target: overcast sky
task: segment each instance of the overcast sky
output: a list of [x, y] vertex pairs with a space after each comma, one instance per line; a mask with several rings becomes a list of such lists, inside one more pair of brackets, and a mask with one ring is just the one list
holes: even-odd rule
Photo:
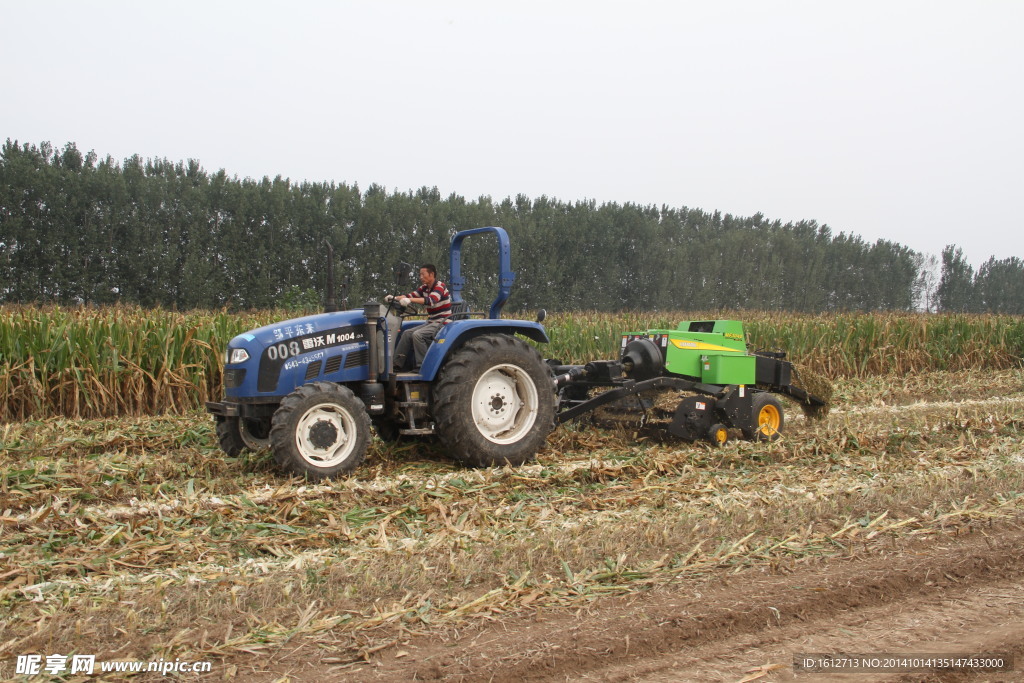
[[402, 191], [428, 186], [469, 198], [526, 195], [686, 207], [787, 221], [813, 219], [871, 242], [882, 237], [937, 256], [946, 244], [958, 244], [975, 268], [991, 256], [1024, 258], [1024, 224], [1018, 204], [1024, 192], [1024, 3], [1015, 0], [808, 2], [752, 0], [724, 1], [604, 2], [599, 0], [335, 2], [1, 0], [0, 138], [59, 146], [70, 141], [101, 156], [199, 160], [205, 169], [243, 177], [377, 184]]

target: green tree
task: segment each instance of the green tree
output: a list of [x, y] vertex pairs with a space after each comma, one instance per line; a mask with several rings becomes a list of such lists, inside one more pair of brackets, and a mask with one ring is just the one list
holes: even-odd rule
[[942, 269], [937, 294], [940, 312], [973, 312], [978, 310], [974, 293], [974, 274], [973, 269], [967, 262], [963, 255], [962, 249], [953, 245], [947, 245], [942, 252]]
[[998, 260], [991, 256], [980, 268], [975, 279], [975, 287], [980, 310], [984, 312], [1020, 315], [1024, 313], [1024, 261], [1016, 257]]

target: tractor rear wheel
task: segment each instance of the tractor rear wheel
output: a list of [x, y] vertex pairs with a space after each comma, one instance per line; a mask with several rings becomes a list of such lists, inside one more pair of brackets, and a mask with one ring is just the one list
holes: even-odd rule
[[328, 382], [317, 382], [300, 386], [285, 398], [273, 416], [270, 434], [275, 460], [285, 469], [313, 480], [317, 480], [353, 471], [365, 458], [367, 446], [371, 437], [370, 420], [363, 403], [346, 387]]
[[439, 438], [455, 459], [467, 465], [484, 467], [509, 465], [517, 466], [532, 460], [554, 427], [555, 395], [550, 369], [533, 347], [510, 335], [496, 334], [474, 338], [454, 352], [441, 370], [434, 392], [433, 413]]
[[228, 417], [217, 420], [216, 429], [218, 441], [223, 451], [230, 457], [237, 457], [243, 450], [260, 451], [270, 447], [269, 430], [270, 432], [270, 419]]
[[781, 401], [775, 395], [765, 392], [759, 392], [753, 395], [751, 413], [753, 426], [743, 430], [744, 437], [749, 440], [758, 441], [774, 441], [780, 438], [784, 425], [784, 415]]

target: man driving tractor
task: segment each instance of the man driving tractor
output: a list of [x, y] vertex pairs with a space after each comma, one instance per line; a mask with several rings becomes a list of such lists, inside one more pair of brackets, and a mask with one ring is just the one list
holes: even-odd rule
[[[426, 308], [427, 316], [426, 322], [402, 334], [397, 342], [393, 366], [396, 373], [408, 369], [415, 370], [419, 368], [430, 344], [438, 331], [449, 321], [451, 314], [451, 295], [445, 284], [437, 278], [436, 266], [429, 263], [421, 266], [419, 270], [420, 287], [404, 295], [387, 295], [384, 302], [390, 302], [396, 299], [400, 305], [420, 304]], [[407, 368], [410, 349], [412, 350], [414, 362], [412, 368]]]

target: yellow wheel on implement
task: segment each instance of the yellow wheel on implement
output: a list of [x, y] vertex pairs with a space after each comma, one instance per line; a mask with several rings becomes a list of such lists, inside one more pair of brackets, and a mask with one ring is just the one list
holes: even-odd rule
[[746, 439], [758, 441], [773, 441], [780, 438], [784, 424], [784, 416], [781, 401], [771, 393], [759, 392], [752, 397], [752, 405], [751, 414], [753, 426], [742, 431]]
[[719, 423], [716, 423], [709, 428], [706, 437], [709, 443], [718, 448], [722, 447], [729, 441], [729, 435], [725, 426]]

